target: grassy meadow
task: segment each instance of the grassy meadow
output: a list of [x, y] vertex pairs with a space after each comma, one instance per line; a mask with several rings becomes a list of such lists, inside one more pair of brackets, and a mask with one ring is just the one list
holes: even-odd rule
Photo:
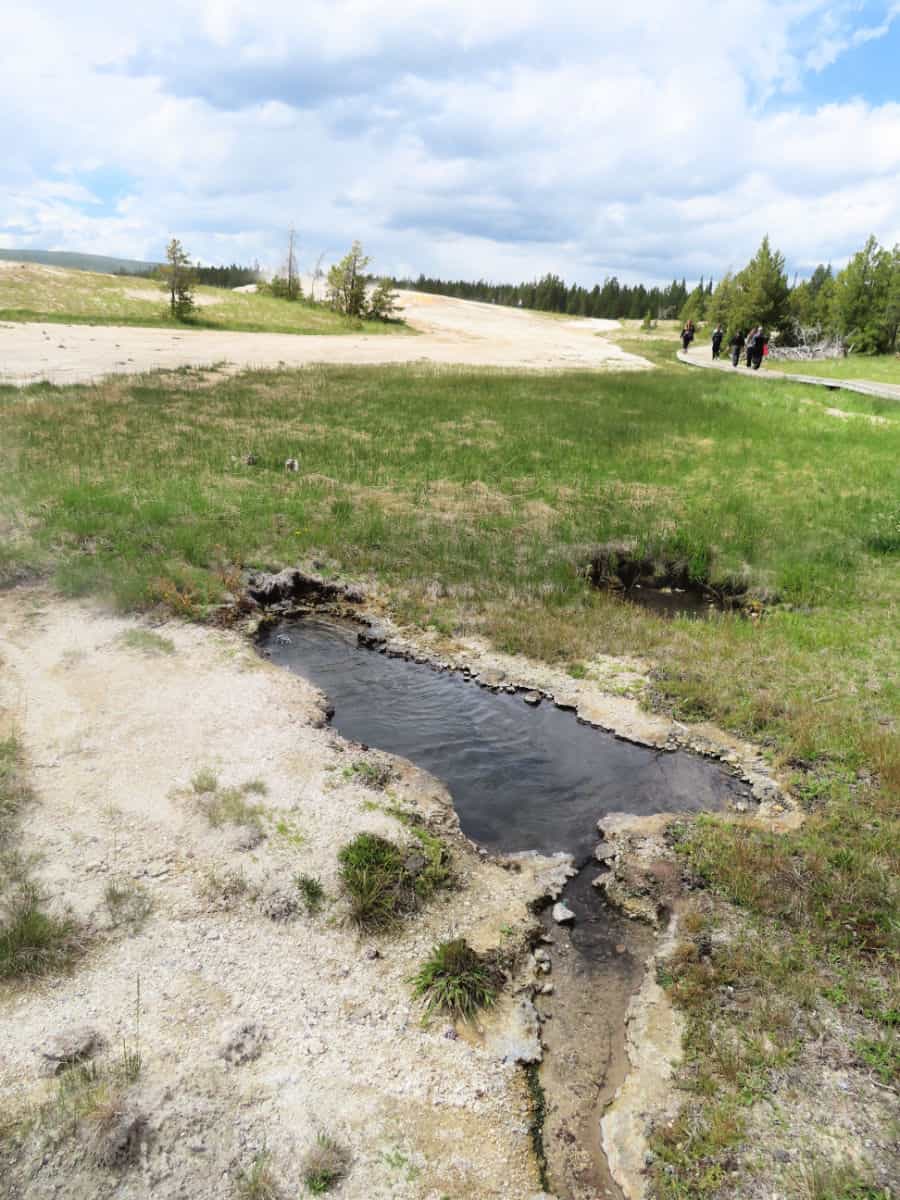
[[900, 386], [900, 354], [866, 356], [860, 355], [851, 355], [845, 358], [812, 362], [787, 362], [779, 360], [764, 360], [764, 367], [793, 374], [803, 374], [838, 380], [869, 381]]
[[[896, 1077], [900, 740], [900, 407], [853, 396], [851, 417], [836, 419], [814, 389], [673, 367], [671, 339], [622, 333], [669, 366], [644, 374], [527, 374], [420, 368], [328, 368], [246, 373], [226, 380], [198, 370], [116, 379], [95, 386], [0, 389], [0, 574], [49, 573], [64, 594], [97, 594], [124, 609], [168, 608], [201, 619], [237, 579], [237, 568], [317, 562], [353, 578], [375, 578], [398, 618], [451, 635], [478, 633], [502, 649], [549, 661], [582, 676], [598, 652], [639, 654], [654, 665], [646, 701], [688, 721], [704, 717], [757, 742], [789, 773], [808, 820], [797, 834], [767, 835], [707, 818], [681, 832], [678, 846], [704, 895], [724, 898], [743, 912], [743, 938], [700, 960], [689, 937], [666, 984], [690, 1017], [684, 1123], [658, 1142], [658, 1195], [674, 1198], [730, 1195], [724, 1163], [744, 1142], [750, 1108], [765, 1093], [770, 1072], [800, 1054], [824, 1005], [859, 1025], [858, 1058], [889, 1082]], [[707, 621], [663, 619], [591, 589], [582, 571], [596, 544], [617, 539], [687, 564], [697, 581], [742, 581], [770, 601], [759, 621], [723, 613]], [[737, 975], [751, 987], [754, 1007], [733, 1011], [720, 1000]], [[697, 914], [688, 929], [706, 937], [713, 908]], [[283, 470], [288, 457], [299, 459], [299, 473]]]
[[352, 332], [387, 334], [410, 331], [398, 322], [348, 320], [322, 304], [304, 301], [288, 302], [273, 297], [207, 286], [195, 287], [195, 310], [188, 322], [175, 322], [168, 311], [167, 298], [158, 282], [131, 276], [117, 276], [31, 264], [0, 263], [0, 321], [11, 321], [180, 328], [299, 334], [344, 334]]

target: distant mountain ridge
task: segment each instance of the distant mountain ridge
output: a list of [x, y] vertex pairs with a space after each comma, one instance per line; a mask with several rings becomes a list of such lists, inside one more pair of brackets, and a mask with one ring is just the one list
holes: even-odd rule
[[147, 274], [160, 265], [159, 263], [106, 256], [102, 255], [14, 248], [15, 249], [0, 249], [0, 260], [29, 262], [76, 270], [90, 271], [110, 274], [123, 273], [139, 275]]

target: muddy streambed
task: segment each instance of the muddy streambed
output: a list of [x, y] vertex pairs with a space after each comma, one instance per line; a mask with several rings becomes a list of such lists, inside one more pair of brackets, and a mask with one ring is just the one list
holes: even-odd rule
[[450, 791], [463, 833], [490, 852], [571, 853], [578, 871], [563, 893], [577, 920], [570, 929], [545, 922], [553, 961], [553, 992], [537, 998], [546, 1050], [540, 1076], [548, 1095], [544, 1133], [552, 1190], [571, 1199], [619, 1195], [608, 1174], [600, 1143], [599, 1116], [624, 1076], [624, 1015], [653, 946], [653, 933], [610, 908], [591, 884], [602, 868], [591, 856], [598, 842], [597, 820], [611, 813], [651, 814], [721, 810], [748, 797], [748, 788], [717, 763], [680, 751], [668, 752], [630, 743], [587, 725], [549, 701], [529, 705], [520, 693], [493, 692], [456, 672], [440, 670], [358, 645], [355, 627], [312, 616], [271, 627], [264, 648], [271, 660], [303, 676], [324, 692], [333, 708], [332, 726], [347, 739], [407, 758], [443, 782]]

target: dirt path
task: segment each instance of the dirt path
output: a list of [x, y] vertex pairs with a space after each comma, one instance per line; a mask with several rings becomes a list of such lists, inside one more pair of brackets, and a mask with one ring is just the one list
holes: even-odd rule
[[[299, 1195], [303, 1156], [322, 1130], [349, 1149], [353, 1164], [339, 1194], [347, 1200], [382, 1197], [436, 1200], [443, 1195], [525, 1199], [539, 1191], [528, 1135], [528, 1105], [521, 1072], [484, 1039], [457, 1037], [445, 1018], [423, 1029], [408, 979], [438, 940], [465, 935], [477, 946], [498, 945], [533, 921], [526, 907], [544, 887], [536, 862], [516, 872], [480, 860], [458, 836], [446, 795], [429, 777], [405, 767], [392, 785], [391, 803], [409, 801], [444, 827], [463, 886], [432, 902], [394, 937], [361, 941], [343, 919], [335, 861], [338, 848], [362, 829], [407, 841], [405, 828], [380, 808], [388, 801], [345, 768], [362, 755], [322, 724], [322, 697], [303, 681], [264, 662], [235, 634], [175, 623], [151, 631], [169, 640], [169, 653], [124, 638], [145, 626], [37, 591], [21, 589], [0, 597], [0, 735], [15, 725], [24, 741], [38, 797], [22, 823], [23, 851], [38, 855], [40, 881], [53, 906], [69, 905], [91, 932], [91, 948], [71, 976], [0, 993], [0, 1116], [6, 1119], [56, 1096], [59, 1085], [41, 1067], [51, 1037], [87, 1024], [105, 1040], [107, 1064], [136, 1038], [135, 999], [139, 979], [141, 1073], [121, 1100], [123, 1120], [140, 1121], [132, 1166], [125, 1173], [97, 1164], [97, 1131], [52, 1134], [41, 1119], [11, 1163], [0, 1138], [0, 1196], [17, 1198], [149, 1197], [214, 1200], [233, 1195], [237, 1173], [265, 1148], [285, 1195]], [[234, 824], [212, 827], [191, 795], [191, 777], [211, 767], [228, 786], [259, 780], [266, 790], [260, 843]], [[285, 899], [297, 898], [297, 872], [319, 877], [329, 900], [319, 915], [276, 920]], [[113, 925], [105, 893], [112, 881], [149, 901], [153, 908], [142, 926]], [[236, 1065], [225, 1051], [241, 1025], [256, 1031], [258, 1056]]]
[[593, 319], [558, 319], [528, 311], [411, 292], [400, 292], [403, 315], [420, 336], [310, 336], [103, 326], [5, 323], [0, 326], [0, 383], [26, 384], [44, 379], [58, 384], [88, 382], [115, 373], [139, 373], [158, 368], [224, 363], [239, 368], [318, 363], [373, 364], [424, 362], [482, 367], [541, 369], [644, 369], [651, 366], [645, 359], [627, 353], [598, 334], [618, 327], [618, 322]]

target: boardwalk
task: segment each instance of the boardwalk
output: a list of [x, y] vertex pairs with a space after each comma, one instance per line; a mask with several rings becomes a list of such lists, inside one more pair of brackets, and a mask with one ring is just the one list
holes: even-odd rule
[[841, 380], [811, 375], [790, 373], [768, 368], [752, 371], [742, 365], [733, 369], [729, 356], [713, 361], [710, 356], [710, 348], [707, 343], [693, 344], [688, 352], [678, 351], [677, 357], [681, 362], [690, 366], [723, 371], [742, 376], [749, 375], [758, 380], [783, 380], [823, 387], [831, 391], [841, 390], [854, 392], [869, 396], [900, 401], [900, 385], [896, 385], [864, 380]]

